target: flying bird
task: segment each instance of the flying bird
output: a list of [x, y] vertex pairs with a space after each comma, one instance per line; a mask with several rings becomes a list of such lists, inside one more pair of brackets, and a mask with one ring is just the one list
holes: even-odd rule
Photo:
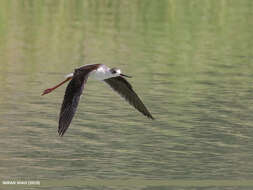
[[43, 95], [47, 94], [51, 92], [66, 82], [70, 80], [70, 81], [66, 89], [59, 116], [58, 132], [60, 136], [63, 136], [70, 124], [72, 120], [77, 109], [80, 97], [85, 87], [87, 80], [89, 76], [98, 80], [103, 81], [107, 84], [122, 97], [131, 105], [144, 115], [151, 119], [155, 119], [151, 114], [138, 96], [133, 89], [131, 85], [124, 77], [132, 78], [129, 76], [121, 73], [121, 70], [116, 68], [110, 68], [103, 64], [88, 64], [90, 65], [85, 65], [74, 70], [74, 72], [67, 75], [65, 80], [55, 86], [51, 88], [46, 89], [42, 94]]

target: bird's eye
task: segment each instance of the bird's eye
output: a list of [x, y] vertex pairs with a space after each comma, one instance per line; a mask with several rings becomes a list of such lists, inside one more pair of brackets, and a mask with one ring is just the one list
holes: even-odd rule
[[112, 75], [113, 74], [116, 74], [116, 71], [115, 70], [111, 70]]

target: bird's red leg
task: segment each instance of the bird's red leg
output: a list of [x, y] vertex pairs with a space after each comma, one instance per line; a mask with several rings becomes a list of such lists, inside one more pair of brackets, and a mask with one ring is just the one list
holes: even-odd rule
[[73, 78], [71, 77], [66, 78], [64, 81], [63, 81], [55, 86], [51, 88], [49, 88], [43, 91], [42, 95], [43, 95], [47, 94], [51, 92], [63, 84]]

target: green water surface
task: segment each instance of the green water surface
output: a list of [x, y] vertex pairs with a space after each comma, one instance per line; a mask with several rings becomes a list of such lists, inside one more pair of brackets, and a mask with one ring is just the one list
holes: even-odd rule
[[[87, 189], [115, 189], [162, 190], [166, 189], [179, 190], [185, 189], [196, 190], [252, 190], [253, 183], [253, 0], [109, 0], [0, 0], [0, 173], [1, 189], [62, 189], [66, 190]], [[117, 67], [134, 78], [128, 80], [157, 120], [151, 121], [140, 114], [101, 81], [89, 80], [79, 105], [77, 113], [64, 138], [57, 135], [58, 116], [66, 85], [45, 96], [40, 96], [43, 90], [56, 84], [75, 68], [89, 63], [103, 63], [110, 67]], [[41, 185], [2, 185], [3, 180], [39, 180]]]

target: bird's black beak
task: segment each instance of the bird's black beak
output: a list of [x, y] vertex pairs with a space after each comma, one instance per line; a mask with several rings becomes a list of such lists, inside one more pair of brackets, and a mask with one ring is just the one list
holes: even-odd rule
[[127, 77], [128, 78], [132, 78], [132, 76], [129, 76], [124, 74], [120, 74], [120, 76]]

